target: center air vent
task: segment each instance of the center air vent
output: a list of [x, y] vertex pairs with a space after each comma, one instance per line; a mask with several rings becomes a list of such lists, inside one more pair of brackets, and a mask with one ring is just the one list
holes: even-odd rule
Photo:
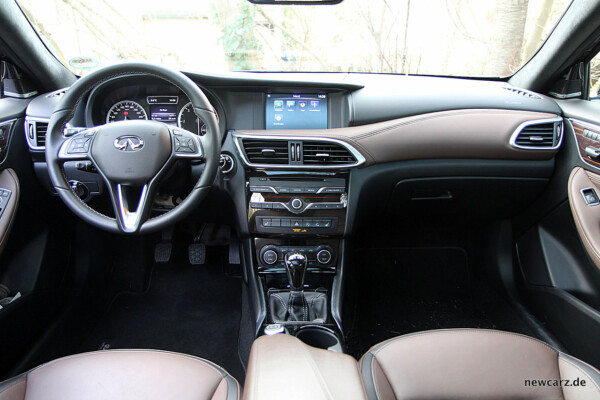
[[346, 165], [353, 164], [357, 162], [356, 158], [344, 147], [335, 143], [306, 141], [303, 144], [303, 159], [305, 165]]
[[255, 164], [288, 164], [289, 158], [288, 141], [284, 140], [243, 139], [242, 141], [244, 150], [249, 162]]
[[358, 166], [366, 162], [365, 158], [349, 144], [333, 138], [320, 138], [284, 136], [260, 136], [252, 134], [233, 132], [233, 137], [237, 147], [243, 158], [246, 165], [250, 167], [261, 168], [320, 169], [345, 169]]
[[520, 148], [545, 150], [558, 148], [561, 142], [562, 136], [562, 119], [545, 122], [532, 122], [521, 125], [516, 131], [511, 142], [512, 145]]

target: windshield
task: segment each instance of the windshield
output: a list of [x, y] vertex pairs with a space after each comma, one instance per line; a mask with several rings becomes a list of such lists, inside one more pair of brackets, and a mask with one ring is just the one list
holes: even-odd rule
[[498, 77], [512, 75], [533, 56], [569, 5], [570, 0], [346, 0], [337, 5], [309, 6], [254, 5], [244, 0], [18, 0], [21, 7], [48, 46], [60, 60], [76, 74], [82, 75], [96, 68], [124, 60], [144, 60], [188, 71], [219, 72], [236, 70], [263, 71], [295, 71], [393, 73], [433, 75]]

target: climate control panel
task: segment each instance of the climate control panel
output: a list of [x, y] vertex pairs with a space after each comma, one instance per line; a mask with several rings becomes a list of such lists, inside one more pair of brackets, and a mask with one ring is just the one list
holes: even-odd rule
[[259, 254], [259, 270], [264, 269], [285, 268], [285, 255], [289, 253], [299, 253], [305, 255], [307, 259], [307, 267], [310, 269], [334, 270], [336, 262], [336, 257], [334, 249], [330, 246], [326, 244], [313, 245], [307, 246], [287, 246], [283, 245], [267, 244], [260, 249]]

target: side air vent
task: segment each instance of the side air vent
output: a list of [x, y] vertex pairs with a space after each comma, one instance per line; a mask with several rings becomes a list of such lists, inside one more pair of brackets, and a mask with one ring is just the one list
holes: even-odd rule
[[48, 126], [48, 123], [41, 122], [37, 122], [36, 124], [35, 135], [36, 145], [39, 147], [43, 147], [45, 146], [46, 138], [46, 134]]
[[305, 165], [349, 165], [357, 162], [356, 158], [344, 147], [335, 143], [306, 141], [303, 144], [303, 160]]
[[25, 131], [27, 142], [30, 148], [34, 150], [43, 150], [45, 145], [46, 139], [46, 134], [48, 127], [48, 121], [34, 118], [26, 118], [25, 125]]
[[242, 141], [244, 150], [249, 162], [255, 164], [288, 164], [289, 160], [289, 156], [288, 141], [284, 140], [250, 139], [243, 139]]
[[528, 149], [538, 149], [542, 150], [555, 149], [559, 147], [562, 139], [563, 128], [562, 119], [557, 120], [533, 122], [523, 124], [516, 130], [511, 140], [511, 144], [516, 147]]
[[538, 99], [542, 99], [542, 97], [532, 92], [525, 90], [512, 87], [503, 87], [503, 89], [507, 90], [512, 93], [520, 96], [529, 98]]

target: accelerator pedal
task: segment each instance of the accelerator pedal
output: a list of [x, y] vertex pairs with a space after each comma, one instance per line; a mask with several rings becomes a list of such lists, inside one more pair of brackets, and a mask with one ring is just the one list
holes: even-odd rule
[[188, 256], [190, 264], [195, 265], [201, 265], [205, 263], [206, 259], [206, 247], [204, 243], [202, 243], [202, 237], [204, 232], [206, 228], [206, 224], [203, 224], [200, 229], [198, 233], [194, 238], [193, 243], [189, 245], [188, 250]]
[[161, 242], [156, 245], [154, 253], [155, 261], [157, 263], [168, 263], [171, 257], [172, 249], [172, 241], [174, 228], [172, 227], [167, 229], [166, 229], [161, 232]]

